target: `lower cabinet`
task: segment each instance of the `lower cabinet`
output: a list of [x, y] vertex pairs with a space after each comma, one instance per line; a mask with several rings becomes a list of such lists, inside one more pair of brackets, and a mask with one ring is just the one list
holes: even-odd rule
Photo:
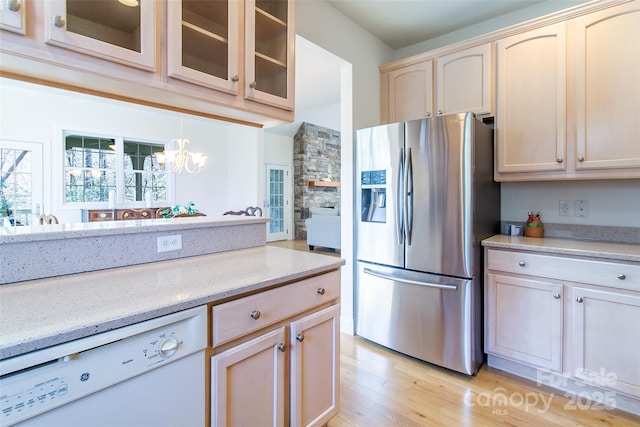
[[572, 293], [573, 314], [571, 324], [573, 343], [573, 374], [588, 383], [640, 398], [640, 295], [626, 295], [610, 291], [573, 287]]
[[212, 426], [318, 426], [326, 424], [339, 410], [339, 271], [326, 274], [212, 307], [212, 314], [211, 401], [210, 417]]
[[527, 279], [489, 273], [485, 301], [487, 309], [486, 351], [536, 366], [556, 371], [562, 371], [563, 305], [562, 301], [563, 287], [543, 280]]
[[640, 295], [640, 263], [633, 262], [544, 254], [523, 250], [502, 250], [487, 248], [485, 254], [486, 270], [485, 303], [485, 350], [488, 355], [488, 365], [528, 378], [534, 381], [573, 392], [581, 399], [586, 396], [599, 407], [608, 406], [620, 408], [640, 415]]

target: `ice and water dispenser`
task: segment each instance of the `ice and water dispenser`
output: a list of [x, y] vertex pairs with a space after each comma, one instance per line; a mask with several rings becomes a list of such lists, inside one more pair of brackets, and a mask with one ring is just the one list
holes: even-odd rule
[[376, 170], [374, 171], [362, 171], [361, 174], [361, 221], [366, 222], [386, 222], [386, 170]]

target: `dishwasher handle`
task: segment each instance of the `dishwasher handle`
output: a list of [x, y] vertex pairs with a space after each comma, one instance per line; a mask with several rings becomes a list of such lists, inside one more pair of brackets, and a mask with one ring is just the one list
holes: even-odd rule
[[457, 290], [458, 286], [454, 284], [442, 284], [426, 282], [403, 278], [390, 274], [373, 270], [365, 267], [363, 271], [367, 274], [383, 279], [397, 281], [397, 282], [421, 286], [446, 290]]

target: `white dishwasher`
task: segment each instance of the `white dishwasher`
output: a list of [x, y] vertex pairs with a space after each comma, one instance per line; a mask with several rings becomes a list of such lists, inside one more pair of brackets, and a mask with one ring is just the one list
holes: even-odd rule
[[0, 361], [0, 394], [1, 426], [83, 426], [186, 426], [202, 427], [205, 421], [205, 361], [204, 350], [207, 344], [207, 310], [204, 306], [172, 314]]

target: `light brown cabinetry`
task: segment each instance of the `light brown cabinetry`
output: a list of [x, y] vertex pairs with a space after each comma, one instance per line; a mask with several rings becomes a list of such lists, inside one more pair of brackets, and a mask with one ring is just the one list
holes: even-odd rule
[[433, 108], [433, 61], [431, 59], [381, 72], [381, 123], [392, 123], [423, 118], [432, 116]]
[[487, 332], [486, 349], [488, 353], [500, 355], [529, 364], [560, 372], [562, 368], [562, 358], [563, 288], [561, 284], [551, 283], [543, 279], [532, 277], [527, 279], [498, 274], [489, 274], [486, 288]]
[[156, 218], [156, 212], [160, 209], [154, 208], [133, 208], [129, 209], [106, 209], [82, 210], [82, 218], [83, 222], [119, 221], [120, 220], [151, 219]]
[[568, 179], [631, 178], [640, 177], [640, 104], [640, 51], [635, 42], [640, 36], [640, 1], [633, 1], [566, 21], [502, 39], [496, 42], [496, 181]]
[[491, 112], [491, 74], [492, 44], [488, 43], [483, 45], [432, 57], [428, 53], [415, 58], [411, 58], [380, 67], [381, 89], [381, 123], [389, 123], [468, 111], [478, 114], [487, 114]]
[[0, 29], [1, 29], [25, 35], [26, 31], [26, 19], [27, 7], [26, 0], [4, 0], [0, 2]]
[[283, 123], [293, 121], [294, 87], [295, 2], [287, 0], [265, 1], [222, 1], [178, 0], [172, 1], [140, 0], [137, 6], [127, 6], [116, 0], [94, 7], [93, 3], [81, 0], [52, 0], [45, 2], [31, 2], [27, 25], [32, 31], [20, 35], [0, 30], [0, 62], [3, 75], [20, 79], [178, 111], [183, 111], [207, 117], [254, 125]]
[[219, 1], [205, 2], [197, 0], [168, 1], [167, 8], [168, 42], [168, 76], [242, 97], [257, 102], [290, 110], [294, 108], [294, 93], [292, 73], [294, 68], [294, 3], [286, 0], [270, 1]]
[[[524, 250], [502, 250], [486, 248], [485, 323], [485, 350], [489, 356], [487, 364], [542, 382], [551, 380], [547, 385], [563, 387], [596, 400], [603, 392], [618, 393], [617, 406], [626, 409], [640, 403], [640, 359], [636, 356], [640, 350], [640, 267], [639, 263], [568, 256], [541, 254]], [[604, 405], [617, 404], [609, 399]], [[555, 377], [540, 372], [555, 373]]]
[[339, 395], [339, 272], [335, 271], [212, 307], [211, 408], [211, 424], [218, 426], [249, 425], [278, 425], [306, 426], [323, 425], [338, 411]]

